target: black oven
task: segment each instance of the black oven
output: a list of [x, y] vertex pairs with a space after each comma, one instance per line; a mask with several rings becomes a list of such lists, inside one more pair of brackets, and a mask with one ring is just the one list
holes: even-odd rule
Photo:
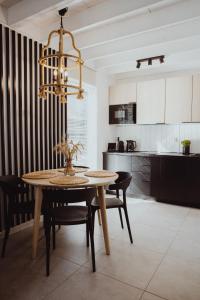
[[127, 103], [129, 104], [114, 105], [110, 105], [109, 108], [109, 124], [135, 124], [136, 122], [136, 103]]

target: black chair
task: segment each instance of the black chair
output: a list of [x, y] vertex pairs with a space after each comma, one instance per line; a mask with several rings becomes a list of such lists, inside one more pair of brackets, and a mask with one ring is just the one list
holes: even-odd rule
[[90, 168], [89, 167], [80, 165], [73, 165], [73, 167], [79, 168], [86, 169], [86, 170]]
[[[10, 229], [13, 225], [13, 221], [14, 217], [18, 218], [19, 219], [21, 215], [25, 222], [25, 216], [28, 214], [29, 218], [33, 216], [34, 208], [34, 201], [29, 201], [27, 200], [28, 198], [29, 190], [24, 183], [20, 178], [14, 175], [8, 175], [6, 176], [0, 176], [0, 188], [1, 186], [3, 192], [4, 210], [5, 231], [4, 236], [3, 244], [2, 248], [1, 257], [4, 257], [8, 238], [9, 237]], [[23, 199], [26, 195], [27, 199], [24, 202]], [[21, 199], [18, 198], [21, 197]]]
[[[92, 188], [85, 189], [65, 190], [51, 189], [47, 189], [43, 191], [44, 222], [45, 229], [46, 245], [46, 275], [49, 276], [50, 270], [50, 242], [51, 230], [52, 228], [53, 242], [53, 248], [54, 250], [56, 245], [55, 236], [55, 225], [75, 225], [86, 224], [87, 241], [87, 245], [89, 248], [89, 238], [90, 236], [91, 248], [92, 260], [92, 264], [93, 272], [97, 271], [96, 270], [95, 261], [95, 254], [93, 232], [91, 212], [91, 203], [96, 194], [96, 189]], [[86, 206], [77, 205], [80, 202], [85, 202]], [[76, 205], [70, 205], [74, 203], [76, 203]]]
[[[123, 223], [121, 208], [125, 209], [124, 210], [125, 217], [129, 234], [131, 244], [132, 243], [133, 243], [132, 235], [130, 225], [128, 214], [126, 198], [126, 191], [128, 187], [130, 184], [132, 177], [130, 173], [126, 172], [115, 172], [118, 174], [118, 178], [116, 179], [115, 184], [110, 185], [108, 189], [108, 192], [115, 191], [116, 197], [110, 198], [106, 197], [105, 199], [106, 203], [106, 208], [109, 209], [114, 208], [118, 208], [121, 224], [122, 229], [124, 228]], [[92, 215], [93, 225], [94, 227], [95, 217], [95, 212], [100, 209], [98, 198], [95, 198], [92, 202], [91, 206], [92, 210]], [[123, 200], [120, 199], [120, 190], [122, 190]]]

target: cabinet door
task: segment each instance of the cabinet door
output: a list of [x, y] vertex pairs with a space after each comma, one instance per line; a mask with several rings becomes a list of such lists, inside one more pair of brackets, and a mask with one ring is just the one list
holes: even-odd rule
[[104, 153], [103, 156], [103, 168], [107, 170], [114, 171], [121, 171], [130, 172], [131, 170], [131, 165], [132, 167], [131, 160], [131, 156], [126, 155], [114, 154], [110, 154]]
[[187, 162], [191, 159], [173, 157], [167, 158], [168, 157], [164, 158], [161, 158], [160, 171], [161, 176], [160, 183], [160, 191], [159, 200], [161, 201], [178, 204], [185, 203], [188, 201], [188, 181]]
[[200, 122], [200, 74], [198, 74], [193, 76], [193, 92], [192, 109], [192, 122]]
[[113, 85], [115, 86], [110, 86], [109, 91], [109, 104], [112, 105], [123, 104], [127, 104], [131, 102], [136, 102], [136, 83], [122, 83], [124, 84]]
[[149, 124], [164, 123], [165, 103], [165, 80], [163, 79], [158, 79], [160, 80], [156, 80], [141, 82], [139, 82], [137, 86], [137, 123], [140, 124]]
[[166, 104], [165, 123], [191, 122], [191, 117], [192, 95], [192, 76], [186, 76], [184, 77], [167, 78], [166, 81]]

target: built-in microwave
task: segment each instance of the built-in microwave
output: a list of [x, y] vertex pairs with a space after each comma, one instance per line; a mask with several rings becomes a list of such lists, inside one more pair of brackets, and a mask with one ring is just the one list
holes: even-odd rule
[[109, 108], [109, 124], [135, 124], [136, 122], [136, 103], [127, 103], [129, 104], [110, 105]]

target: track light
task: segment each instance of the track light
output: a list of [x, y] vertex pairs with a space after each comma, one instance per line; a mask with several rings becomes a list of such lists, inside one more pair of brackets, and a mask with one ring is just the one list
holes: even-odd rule
[[139, 69], [141, 65], [141, 64], [138, 60], [137, 63], [136, 68], [138, 68]]
[[163, 55], [158, 56], [152, 57], [140, 59], [136, 61], [137, 63], [136, 68], [137, 68], [139, 69], [141, 65], [141, 63], [146, 62], [148, 62], [148, 65], [152, 65], [152, 63], [154, 60], [158, 60], [161, 62], [159, 63], [164, 63], [164, 60], [165, 56]]
[[160, 57], [160, 63], [164, 63], [164, 55], [163, 55], [161, 56]]

